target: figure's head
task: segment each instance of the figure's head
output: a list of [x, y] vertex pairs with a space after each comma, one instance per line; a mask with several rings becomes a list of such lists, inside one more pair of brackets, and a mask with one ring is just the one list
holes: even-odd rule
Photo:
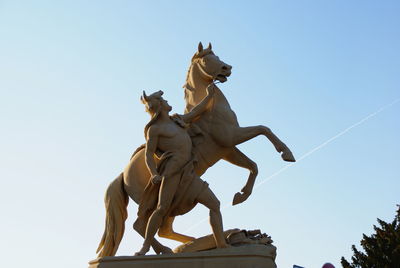
[[145, 91], [143, 91], [143, 95], [141, 96], [141, 100], [144, 105], [145, 103], [146, 111], [153, 117], [157, 115], [162, 111], [164, 111], [168, 112], [172, 110], [172, 108], [165, 99], [162, 98], [163, 93], [164, 92], [160, 90], [148, 96], [146, 95]]
[[205, 79], [209, 80], [211, 83], [213, 80], [217, 80], [223, 83], [227, 81], [227, 77], [231, 75], [232, 66], [229, 65], [220, 60], [218, 56], [213, 53], [211, 43], [209, 43], [208, 47], [204, 50], [201, 41], [198, 46], [198, 50], [192, 58], [192, 64], [198, 64], [200, 70]]

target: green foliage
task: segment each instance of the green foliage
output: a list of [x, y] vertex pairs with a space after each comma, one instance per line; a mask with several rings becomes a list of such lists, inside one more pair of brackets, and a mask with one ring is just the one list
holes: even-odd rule
[[354, 244], [352, 247], [353, 255], [351, 258], [352, 263], [350, 263], [342, 256], [341, 263], [344, 268], [400, 268], [400, 206], [398, 205], [397, 215], [393, 221], [394, 222], [388, 223], [378, 218], [377, 220], [380, 226], [381, 227], [374, 226], [375, 233], [370, 236], [363, 234], [363, 238], [360, 243], [364, 250], [364, 252], [358, 251]]

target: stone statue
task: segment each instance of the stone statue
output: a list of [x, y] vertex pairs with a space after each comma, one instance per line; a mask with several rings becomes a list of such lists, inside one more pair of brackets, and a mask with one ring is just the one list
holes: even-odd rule
[[[194, 172], [194, 159], [192, 153], [192, 140], [186, 129], [187, 125], [200, 116], [207, 108], [214, 93], [214, 85], [211, 84], [207, 89], [207, 96], [189, 112], [183, 115], [175, 115], [171, 117], [169, 113], [172, 108], [162, 97], [163, 92], [159, 91], [148, 96], [143, 92], [142, 100], [151, 116], [150, 122], [146, 125], [145, 130], [146, 139], [145, 160], [151, 175], [150, 182], [146, 188], [139, 206], [137, 224], [147, 225], [142, 249], [134, 255], [143, 255], [148, 252], [155, 234], [160, 227], [164, 218], [171, 214], [180, 214], [193, 208], [197, 203], [201, 203], [210, 209], [210, 220], [217, 248], [225, 248], [227, 245], [223, 234], [222, 219], [218, 200], [209, 188], [207, 183], [201, 180]], [[153, 156], [158, 154], [158, 165]]]
[[[197, 170], [198, 174], [203, 174], [207, 168], [213, 165], [221, 159], [223, 159], [235, 165], [248, 169], [250, 173], [247, 183], [242, 189], [240, 193], [236, 193], [233, 200], [233, 205], [243, 202], [249, 197], [252, 191], [258, 171], [256, 163], [251, 160], [235, 146], [249, 140], [259, 135], [263, 135], [267, 137], [285, 161], [294, 162], [295, 159], [288, 147], [267, 127], [262, 125], [246, 127], [240, 127], [235, 114], [221, 90], [216, 86], [216, 91], [210, 108], [193, 124], [200, 128], [204, 134], [204, 141], [197, 141], [203, 145], [196, 146], [197, 154], [205, 161], [200, 161]], [[200, 102], [206, 93], [206, 89], [210, 82], [217, 80], [222, 83], [226, 82], [231, 73], [232, 67], [222, 61], [213, 53], [211, 43], [206, 50], [199, 42], [198, 51], [192, 58], [184, 87], [185, 89], [186, 112], [190, 111], [194, 106]]]
[[[235, 146], [259, 135], [266, 136], [284, 160], [294, 162], [295, 159], [287, 146], [266, 126], [240, 127], [236, 117], [223, 93], [214, 83], [215, 81], [224, 83], [231, 74], [231, 66], [223, 62], [213, 53], [211, 43], [205, 50], [200, 42], [197, 52], [192, 58], [184, 87], [185, 91], [186, 110], [184, 115], [168, 117], [168, 104], [161, 98], [162, 92], [155, 93], [149, 96], [143, 95], [142, 100], [148, 107], [148, 111], [152, 114], [156, 108], [151, 103], [155, 100], [163, 110], [163, 114], [170, 127], [178, 131], [177, 123], [172, 124], [169, 120], [176, 122], [184, 127], [189, 122], [188, 130], [179, 129], [180, 135], [184, 136], [187, 148], [180, 153], [182, 158], [178, 164], [173, 162], [173, 156], [159, 154], [178, 146], [182, 146], [183, 141], [175, 142], [173, 137], [163, 139], [159, 146], [155, 146], [150, 134], [154, 117], [147, 126], [146, 136], [148, 144], [140, 146], [134, 153], [125, 169], [108, 187], [105, 195], [106, 217], [106, 227], [97, 251], [100, 257], [115, 255], [124, 232], [124, 227], [127, 216], [127, 206], [129, 197], [139, 204], [138, 220], [134, 223], [134, 229], [146, 239], [143, 248], [138, 252], [139, 256], [147, 252], [150, 244], [157, 254], [171, 253], [171, 249], [161, 244], [153, 236], [158, 231], [159, 236], [187, 243], [193, 241], [194, 237], [174, 232], [172, 226], [175, 216], [182, 215], [191, 210], [195, 206], [175, 206], [176, 202], [170, 200], [173, 195], [175, 199], [181, 193], [185, 199], [195, 187], [187, 186], [187, 190], [175, 192], [176, 184], [185, 181], [185, 172], [194, 172], [192, 183], [204, 184], [199, 177], [210, 167], [221, 159], [249, 170], [250, 174], [246, 183], [242, 190], [234, 195], [233, 205], [239, 204], [247, 199], [251, 194], [257, 174], [257, 165]], [[214, 239], [218, 247], [226, 246], [219, 237], [222, 230], [222, 221], [218, 215], [219, 211], [218, 201], [208, 187], [203, 186], [206, 190], [191, 197], [195, 203], [199, 202], [210, 208], [210, 215], [215, 212], [213, 227]], [[175, 176], [172, 172], [186, 160], [191, 166]], [[154, 195], [146, 193], [152, 189], [157, 192], [161, 191], [162, 196], [160, 202], [156, 198], [145, 200]], [[168, 180], [168, 176], [172, 178], [167, 188], [161, 190]], [[194, 148], [188, 149], [189, 135]], [[160, 155], [152, 160], [150, 154]], [[141, 208], [142, 204], [147, 204], [148, 209]], [[207, 202], [203, 199], [202, 195], [206, 196]], [[207, 88], [213, 92], [207, 93]], [[147, 225], [147, 218], [151, 219]]]

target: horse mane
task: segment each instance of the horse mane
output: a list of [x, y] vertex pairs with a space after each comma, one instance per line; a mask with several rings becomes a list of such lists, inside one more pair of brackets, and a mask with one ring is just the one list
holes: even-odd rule
[[214, 54], [214, 53], [211, 48], [206, 48], [200, 52], [196, 52], [193, 56], [191, 60], [191, 63], [188, 69], [186, 77], [186, 81], [183, 87], [184, 88], [191, 90], [190, 88], [187, 88], [187, 84], [189, 77], [189, 75], [193, 66], [193, 62], [194, 63], [199, 59], [200, 59], [205, 56], [210, 54]]
[[212, 50], [213, 49], [208, 48], [206, 49], [205, 49], [199, 52], [196, 52], [192, 58], [192, 64], [194, 60], [198, 58], [201, 58], [205, 56], [210, 54], [214, 54]]

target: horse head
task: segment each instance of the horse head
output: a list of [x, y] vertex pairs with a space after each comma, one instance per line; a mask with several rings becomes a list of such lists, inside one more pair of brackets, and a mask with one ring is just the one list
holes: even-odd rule
[[219, 57], [215, 55], [212, 49], [211, 43], [209, 43], [208, 47], [204, 50], [201, 41], [198, 46], [198, 50], [192, 58], [191, 63], [191, 67], [196, 66], [200, 72], [200, 74], [204, 80], [206, 80], [211, 83], [215, 80], [217, 80], [223, 83], [227, 81], [227, 77], [231, 76], [231, 71], [232, 67], [219, 59]]

